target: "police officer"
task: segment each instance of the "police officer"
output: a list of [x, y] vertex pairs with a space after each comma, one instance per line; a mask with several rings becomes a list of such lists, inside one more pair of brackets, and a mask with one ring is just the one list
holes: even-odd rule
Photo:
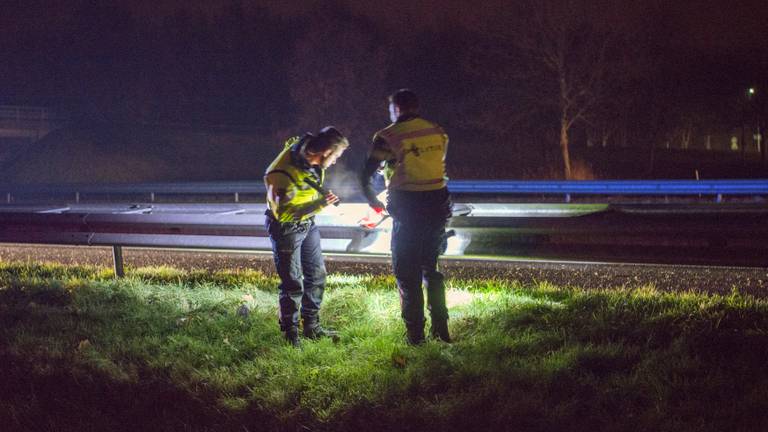
[[298, 329], [300, 315], [303, 322], [303, 336], [310, 339], [336, 335], [320, 326], [318, 315], [323, 296], [326, 276], [319, 232], [313, 217], [326, 206], [338, 203], [339, 199], [333, 192], [323, 189], [324, 171], [336, 162], [349, 145], [348, 140], [335, 128], [327, 126], [316, 135], [308, 133], [301, 137], [295, 137], [286, 141], [285, 148], [269, 166], [264, 177], [267, 193], [266, 227], [270, 237], [276, 269], [281, 281], [279, 288], [279, 325], [287, 340], [296, 348], [300, 345]]
[[386, 209], [393, 219], [393, 227], [391, 248], [393, 268], [399, 291], [403, 318], [407, 331], [407, 342], [416, 346], [424, 342], [424, 295], [422, 289], [422, 279], [426, 285], [427, 301], [431, 317], [431, 336], [446, 342], [451, 342], [447, 325], [448, 315], [445, 298], [444, 277], [437, 269], [437, 262], [451, 208], [445, 166], [448, 136], [440, 126], [419, 116], [419, 101], [415, 93], [407, 89], [400, 89], [388, 98], [391, 124], [374, 135], [373, 144], [361, 176], [361, 186], [370, 206], [379, 211], [385, 206], [377, 197], [371, 185], [371, 177], [378, 170], [383, 170], [388, 192]]

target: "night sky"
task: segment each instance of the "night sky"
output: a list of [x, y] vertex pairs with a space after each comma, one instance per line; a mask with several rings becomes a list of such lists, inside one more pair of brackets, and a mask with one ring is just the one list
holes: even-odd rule
[[[325, 0], [305, 0], [297, 1], [271, 0], [235, 2], [216, 0], [159, 0], [153, 1], [138, 0], [113, 3], [129, 11], [142, 20], [159, 21], [168, 16], [181, 12], [213, 16], [227, 10], [234, 3], [246, 10], [264, 9], [277, 15], [294, 17], [312, 15], [320, 7], [342, 7], [368, 18], [392, 32], [409, 36], [417, 26], [439, 31], [458, 26], [472, 25], [508, 11], [512, 2], [506, 1], [426, 0], [422, 1], [394, 0], [383, 2], [375, 0], [345, 0], [336, 2]], [[633, 31], [632, 25], [644, 22], [643, 15], [656, 10], [676, 25], [680, 39], [687, 45], [709, 51], [755, 50], [766, 55], [768, 47], [765, 36], [768, 13], [764, 2], [757, 0], [704, 0], [672, 2], [660, 0], [630, 0], [626, 1], [594, 0], [584, 5], [597, 20], [610, 20], [627, 31]], [[14, 22], [22, 26], [43, 26], [61, 24], [71, 19], [81, 5], [88, 5], [88, 0], [63, 0], [57, 1], [31, 0], [22, 2], [5, 1], [11, 6], [1, 19], [4, 27], [13, 27]], [[4, 32], [4, 38], [14, 37]]]
[[[473, 142], [472, 150], [453, 147], [450, 164], [464, 176], [473, 176], [478, 164], [460, 162], [478, 149], [489, 152], [505, 148], [491, 172], [513, 171], [518, 176], [537, 176], [530, 167], [556, 165], [563, 100], [558, 88], [558, 73], [567, 78], [575, 94], [592, 94], [594, 98], [575, 101], [583, 107], [565, 113], [575, 118], [568, 136], [577, 153], [599, 141], [604, 145], [638, 150], [682, 141], [688, 136], [726, 136], [745, 123], [754, 123], [766, 113], [760, 97], [745, 101], [744, 92], [747, 87], [768, 88], [764, 71], [768, 65], [768, 38], [764, 37], [768, 14], [760, 1], [606, 1], [544, 0], [467, 2], [458, 0], [394, 1], [177, 1], [169, 0], [110, 2], [81, 0], [4, 2], [0, 16], [0, 104], [45, 106], [84, 124], [133, 124], [249, 127], [267, 143], [276, 143], [286, 136], [330, 124], [338, 125], [358, 145], [350, 155], [348, 165], [359, 163], [371, 133], [388, 122], [383, 99], [396, 88], [411, 87], [423, 98], [425, 116], [444, 124], [455, 142]], [[546, 46], [553, 40], [564, 42], [563, 67], [557, 73], [546, 61]]]

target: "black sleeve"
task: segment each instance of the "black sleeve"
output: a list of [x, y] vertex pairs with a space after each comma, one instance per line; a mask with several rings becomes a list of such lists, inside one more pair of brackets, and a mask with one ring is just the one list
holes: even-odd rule
[[371, 183], [371, 178], [381, 166], [383, 162], [372, 157], [369, 157], [365, 162], [364, 166], [359, 179], [362, 191], [370, 206], [376, 207], [383, 206], [376, 196], [376, 193]]

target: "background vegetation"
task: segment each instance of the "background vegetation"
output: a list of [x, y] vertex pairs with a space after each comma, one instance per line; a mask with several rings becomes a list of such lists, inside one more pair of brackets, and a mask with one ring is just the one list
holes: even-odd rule
[[[75, 121], [74, 132], [51, 144], [65, 149], [46, 155], [38, 148], [28, 154], [44, 161], [20, 163], [2, 170], [12, 181], [33, 181], [47, 171], [35, 168], [65, 156], [93, 154], [113, 163], [114, 181], [174, 179], [182, 175], [198, 177], [191, 167], [174, 173], [175, 161], [158, 148], [206, 162], [214, 154], [206, 148], [225, 139], [237, 144], [221, 149], [235, 161], [258, 159], [264, 167], [287, 137], [334, 123], [355, 143], [342, 163], [358, 170], [373, 132], [387, 124], [385, 96], [403, 86], [414, 88], [424, 99], [425, 115], [445, 126], [454, 143], [448, 160], [453, 178], [693, 178], [697, 168], [704, 178], [764, 176], [765, 166], [747, 166], [744, 160], [763, 160], [753, 139], [766, 112], [765, 48], [748, 29], [761, 28], [760, 7], [702, 2], [692, 5], [646, 0], [627, 4], [573, 0], [494, 2], [470, 6], [463, 2], [395, 2], [389, 8], [369, 2], [317, 1], [279, 7], [268, 2], [217, 1], [213, 2], [100, 2], [68, 0], [55, 4], [35, 0], [10, 4], [0, 23], [0, 54], [10, 60], [0, 62], [0, 104], [42, 105], [60, 111]], [[664, 162], [660, 149], [709, 150], [731, 153], [731, 159], [716, 156], [721, 168], [710, 168], [712, 156], [687, 155], [697, 163]], [[135, 125], [193, 128], [179, 133], [183, 143], [143, 129]], [[242, 179], [242, 167], [219, 166], [217, 179]], [[61, 174], [89, 171], [76, 159], [77, 170], [65, 164]], [[247, 144], [226, 134], [247, 131]], [[217, 140], [215, 126], [228, 125], [229, 129]], [[88, 137], [94, 129], [103, 137]], [[759, 90], [750, 97], [749, 86]]]

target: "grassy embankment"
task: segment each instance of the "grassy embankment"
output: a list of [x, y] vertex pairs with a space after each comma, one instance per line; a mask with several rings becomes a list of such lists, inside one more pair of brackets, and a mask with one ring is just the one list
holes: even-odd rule
[[[414, 349], [403, 344], [398, 301], [391, 278], [344, 275], [331, 275], [322, 314], [325, 324], [343, 332], [341, 342], [306, 342], [300, 351], [284, 345], [276, 326], [276, 280], [257, 272], [187, 272], [166, 268], [133, 269], [125, 280], [115, 281], [108, 269], [0, 263], [0, 425], [2, 430], [502, 430], [526, 431], [591, 430], [718, 431], [767, 430], [768, 418], [768, 303], [735, 293], [725, 297], [689, 293], [667, 294], [648, 288], [597, 292], [574, 287], [524, 286], [509, 280], [449, 281], [450, 326], [456, 341], [450, 345], [433, 342]], [[243, 303], [251, 309], [247, 318], [236, 312]]]

